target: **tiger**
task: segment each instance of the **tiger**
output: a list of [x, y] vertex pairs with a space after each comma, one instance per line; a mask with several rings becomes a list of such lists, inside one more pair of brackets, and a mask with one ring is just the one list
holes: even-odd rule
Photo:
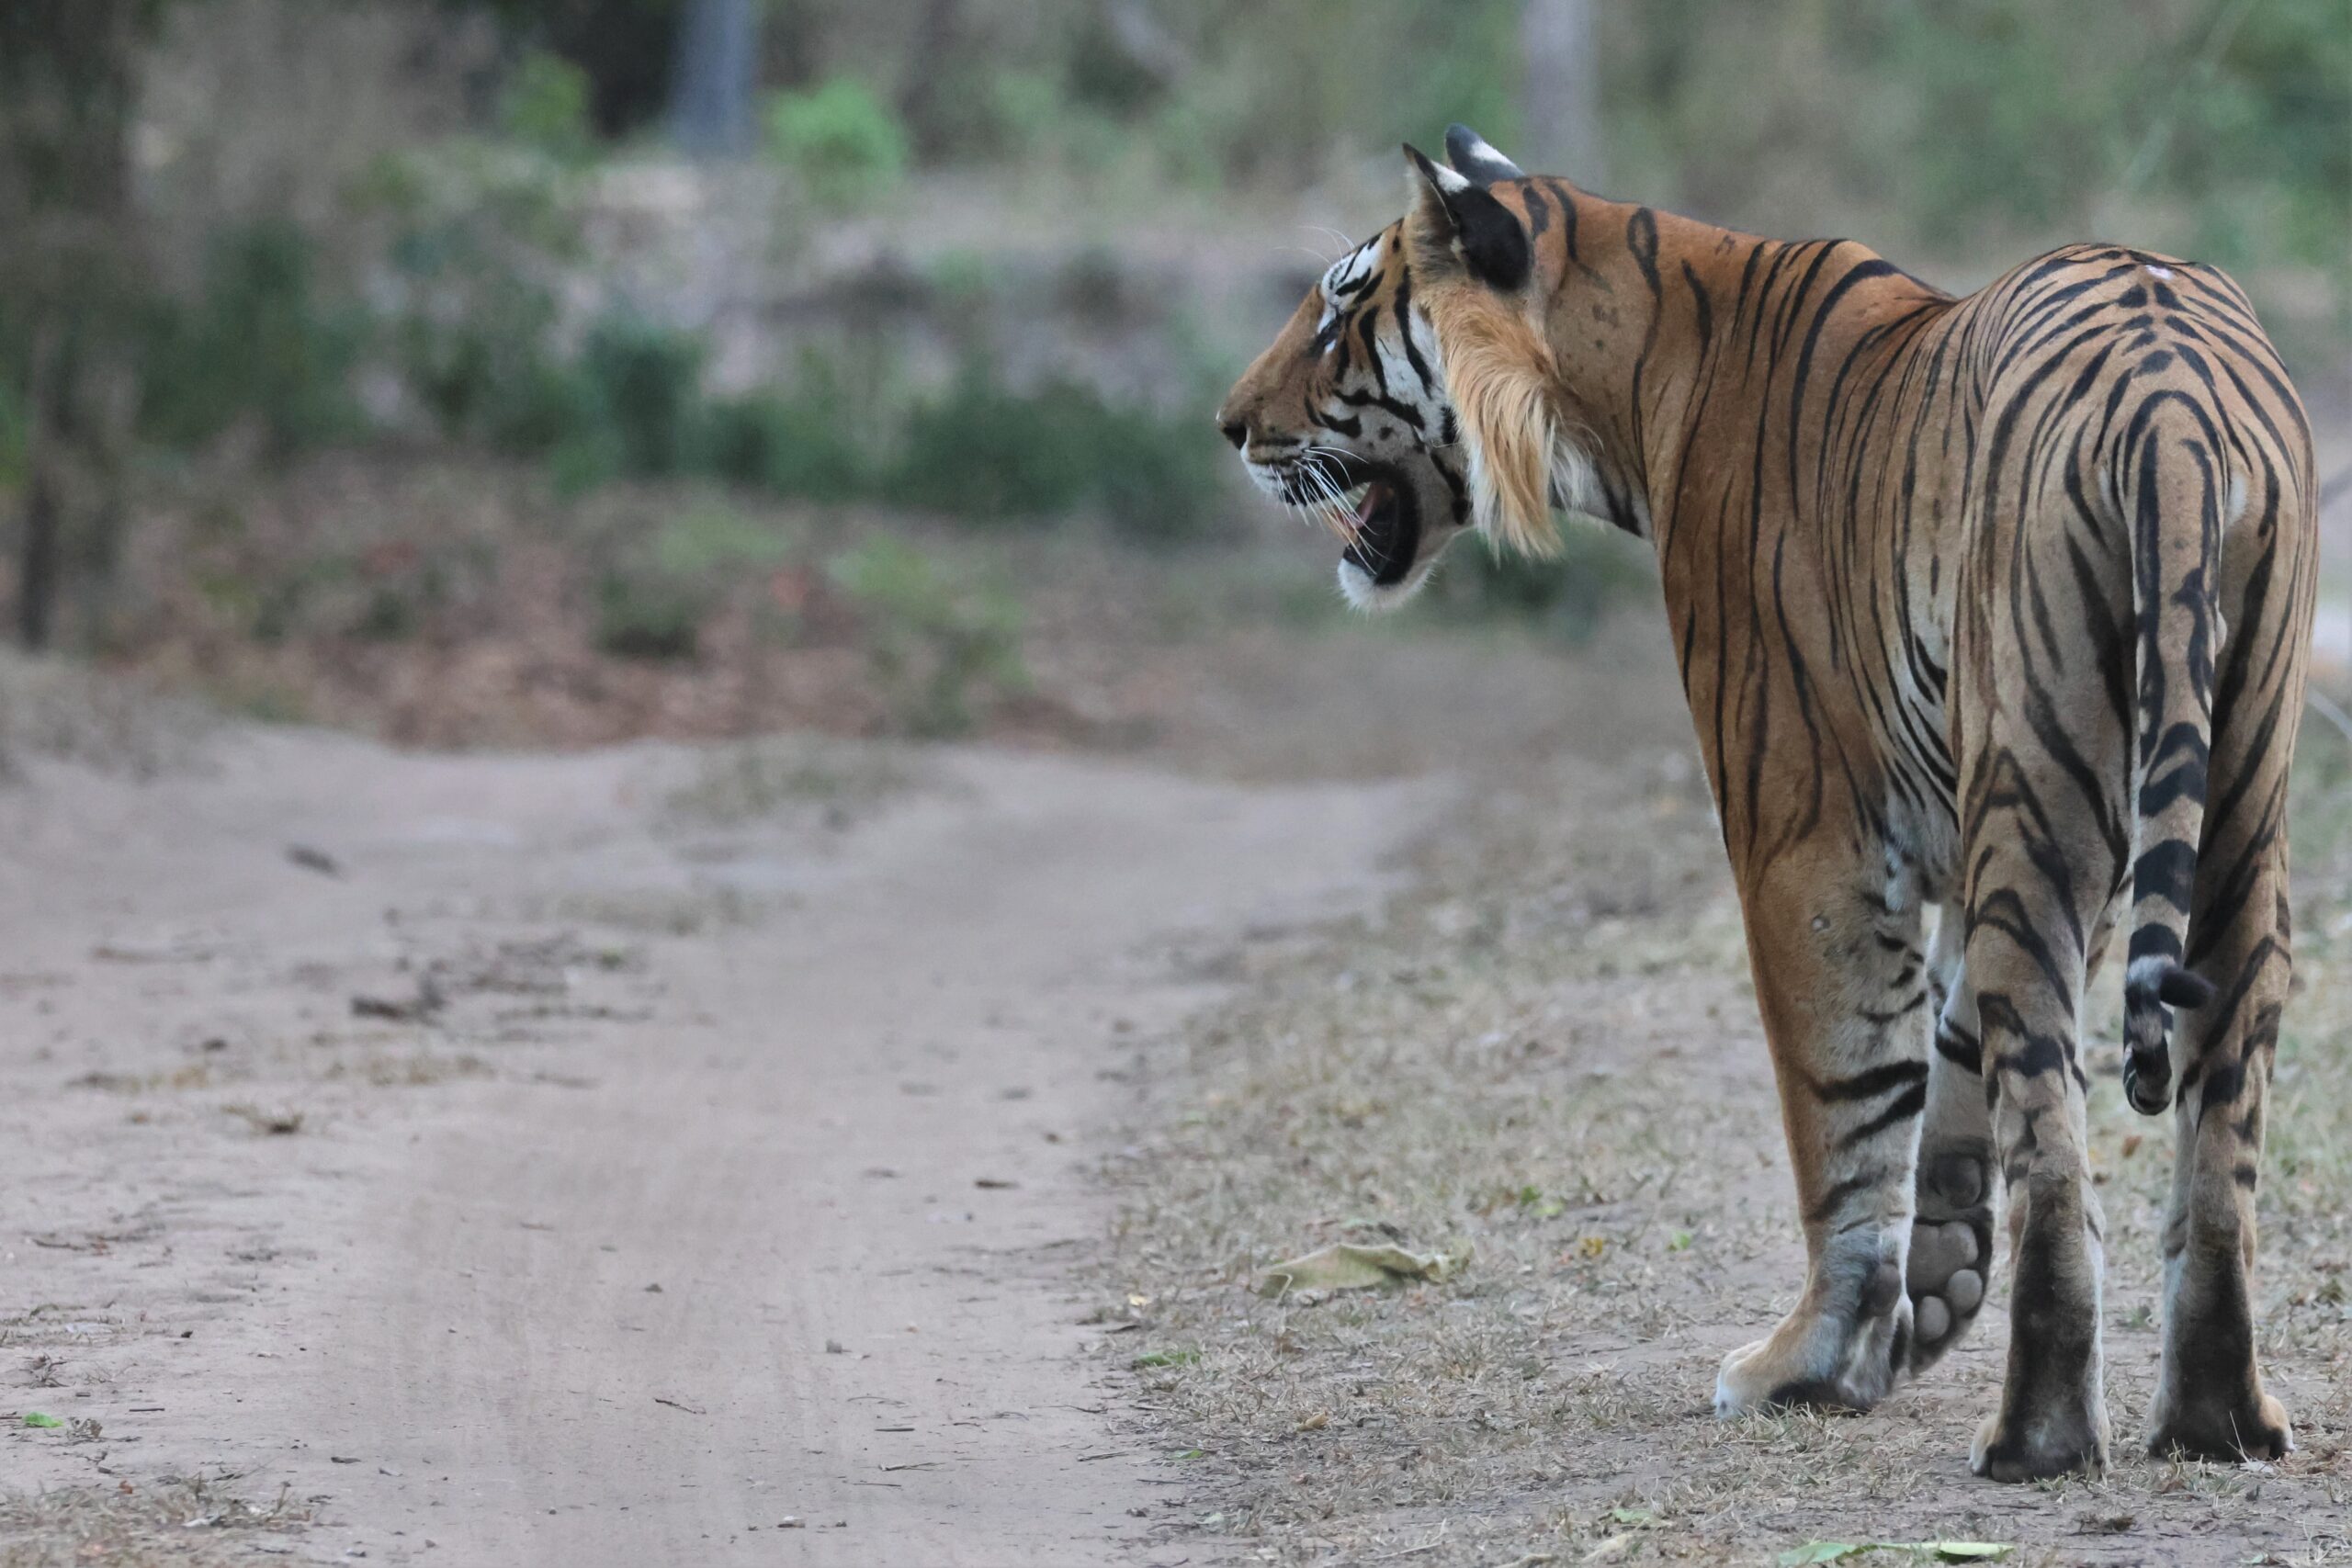
[[2162, 1241], [2162, 1365], [2145, 1438], [2153, 1454], [2275, 1460], [2293, 1445], [2290, 1418], [2257, 1369], [2251, 1292], [2266, 1100], [2290, 975], [2287, 785], [2306, 681], [2317, 565], [2312, 446], [2303, 408], [2242, 288], [2214, 267], [2115, 244], [2070, 244], [1955, 298], [1851, 241], [1763, 239], [1528, 175], [1473, 131], [1452, 127], [1442, 166], [1408, 145], [1408, 212], [1331, 265], [1215, 414], [1257, 487], [1333, 527], [1348, 600], [1378, 610], [1408, 601], [1461, 535], [1535, 558], [1558, 550], [1558, 513], [1582, 513], [1648, 542], [1738, 901], [1795, 1182], [1807, 1261], [1798, 1303], [1770, 1334], [1723, 1359], [1713, 1404], [1721, 1416], [1786, 1406], [1870, 1408], [1957, 1345], [1986, 1301], [1996, 1212], [2006, 1212], [2012, 1327], [2000, 1398], [1971, 1444], [1973, 1472], [2005, 1482], [2107, 1469], [2111, 1440], [2102, 1380], [2103, 1215], [2086, 1155], [2084, 1000], [2118, 923], [2127, 924], [2121, 1087], [2139, 1112], [2173, 1114], [2177, 1151]]

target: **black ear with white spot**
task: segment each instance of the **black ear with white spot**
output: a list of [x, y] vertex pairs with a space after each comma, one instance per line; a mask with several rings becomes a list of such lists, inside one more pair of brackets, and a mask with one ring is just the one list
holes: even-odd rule
[[1482, 187], [1497, 181], [1525, 178], [1524, 172], [1472, 130], [1457, 122], [1447, 129], [1445, 143], [1448, 159], [1453, 167], [1475, 185]]
[[1417, 175], [1416, 186], [1420, 220], [1439, 234], [1448, 236], [1472, 275], [1498, 290], [1514, 291], [1525, 284], [1531, 268], [1531, 248], [1526, 233], [1516, 218], [1490, 193], [1456, 171], [1440, 166], [1408, 143], [1404, 149]]

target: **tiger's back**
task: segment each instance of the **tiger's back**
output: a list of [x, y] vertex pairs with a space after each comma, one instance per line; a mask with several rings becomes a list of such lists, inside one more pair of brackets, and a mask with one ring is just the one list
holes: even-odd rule
[[2118, 479], [2124, 447], [2153, 407], [2179, 401], [2210, 425], [2233, 537], [2284, 551], [2308, 591], [2315, 532], [2309, 437], [2300, 404], [2234, 285], [2215, 270], [2112, 246], [2072, 246], [2022, 265], [1970, 297], [1951, 299], [1849, 241], [1797, 244], [1723, 235], [1687, 273], [1694, 365], [1682, 401], [1662, 394], [1645, 413], [1682, 431], [1652, 458], [1653, 530], [1685, 681], [1736, 862], [1773, 859], [1814, 834], [1833, 795], [1895, 841], [1924, 898], [1941, 899], [1954, 878], [1960, 789], [1955, 678], [1994, 701], [2028, 661], [1992, 636], [1993, 604], [2040, 542], [2059, 552], [2032, 585], [2039, 615], [2061, 616], [2099, 663], [2120, 723], [2130, 702], [2131, 538]]

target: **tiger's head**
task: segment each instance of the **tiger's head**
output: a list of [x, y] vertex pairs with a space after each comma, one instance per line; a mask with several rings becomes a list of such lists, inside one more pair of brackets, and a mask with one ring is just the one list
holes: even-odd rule
[[1477, 398], [1481, 378], [1447, 361], [1480, 358], [1493, 344], [1522, 355], [1543, 339], [1524, 319], [1532, 252], [1525, 227], [1487, 187], [1524, 177], [1517, 166], [1464, 127], [1451, 127], [1446, 140], [1451, 168], [1438, 166], [1408, 145], [1414, 204], [1408, 214], [1330, 265], [1274, 341], [1242, 375], [1216, 415], [1259, 489], [1322, 520], [1342, 541], [1339, 582], [1349, 602], [1363, 609], [1395, 608], [1420, 589], [1445, 547], [1474, 525], [1487, 525], [1501, 541], [1542, 552], [1549, 537], [1549, 495], [1533, 498], [1534, 521], [1521, 527], [1525, 499], [1506, 494], [1523, 453], [1498, 463], [1492, 446], [1522, 436], [1544, 448], [1532, 457], [1546, 485], [1555, 460], [1548, 410], [1460, 409], [1457, 392]]

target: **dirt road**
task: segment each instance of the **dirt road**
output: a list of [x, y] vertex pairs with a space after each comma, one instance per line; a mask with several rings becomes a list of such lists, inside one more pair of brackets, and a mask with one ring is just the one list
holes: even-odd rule
[[408, 757], [328, 736], [235, 730], [213, 736], [194, 763], [151, 784], [49, 763], [0, 796], [0, 1476], [20, 1496], [16, 1547], [152, 1495], [172, 1476], [209, 1481], [194, 1521], [149, 1517], [139, 1539], [161, 1554], [463, 1563], [1154, 1562], [1153, 1526], [1182, 1495], [1172, 1465], [1137, 1447], [1082, 1348], [1091, 1307], [1070, 1268], [1103, 1231], [1102, 1138], [1133, 1100], [1122, 1064], [1222, 987], [1182, 954], [1365, 904], [1389, 850], [1427, 814], [1430, 790], [1394, 784], [1237, 789], [1094, 763], [999, 754], [641, 748], [566, 757]]

